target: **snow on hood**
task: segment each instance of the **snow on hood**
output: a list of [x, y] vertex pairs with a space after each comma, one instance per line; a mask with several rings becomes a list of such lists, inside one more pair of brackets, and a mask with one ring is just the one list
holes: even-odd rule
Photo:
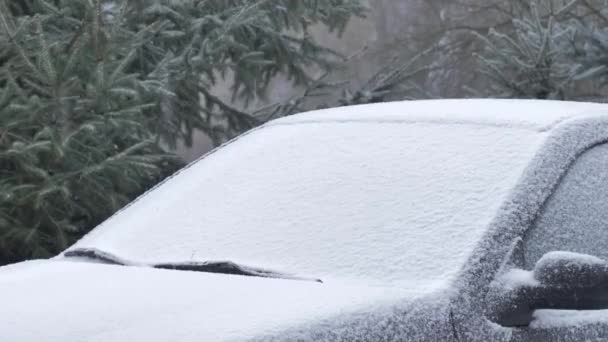
[[163, 270], [63, 261], [33, 261], [0, 268], [0, 340], [26, 342], [109, 342], [140, 341], [150, 342], [163, 341], [197, 342], [237, 340], [272, 334], [299, 324], [309, 323], [362, 310], [369, 310], [382, 304], [414, 299], [421, 295], [400, 289], [366, 287], [334, 282], [319, 283], [304, 281], [283, 280], [214, 274]]

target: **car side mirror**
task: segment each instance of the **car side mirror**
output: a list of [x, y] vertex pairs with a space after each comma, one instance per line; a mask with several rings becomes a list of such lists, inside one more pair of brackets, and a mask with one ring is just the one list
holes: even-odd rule
[[491, 320], [503, 326], [527, 326], [531, 322], [534, 311], [539, 309], [594, 310], [608, 308], [608, 263], [604, 260], [593, 256], [568, 252], [555, 252], [546, 253], [536, 264], [532, 272], [514, 268], [499, 276], [492, 284], [486, 300], [486, 316]]

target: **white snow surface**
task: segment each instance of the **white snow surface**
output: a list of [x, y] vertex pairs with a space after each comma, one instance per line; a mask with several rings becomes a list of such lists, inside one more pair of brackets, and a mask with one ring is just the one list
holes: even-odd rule
[[387, 303], [394, 303], [403, 298], [411, 298], [420, 295], [400, 289], [360, 286], [356, 284], [334, 283], [322, 284], [311, 282], [176, 271], [52, 260], [29, 262], [3, 268], [0, 283], [2, 306], [0, 313], [0, 341], [15, 342], [82, 342], [173, 341], [188, 342], [241, 340], [276, 333], [300, 323], [312, 323], [337, 316], [343, 317], [364, 309], [369, 310]]
[[463, 123], [525, 128], [540, 131], [547, 131], [569, 118], [607, 113], [606, 104], [559, 101], [529, 100], [473, 99], [450, 99], [446, 100], [429, 100], [398, 102], [392, 102], [326, 109], [287, 117], [274, 121], [278, 123], [296, 123], [326, 121], [384, 121], [431, 122], [447, 124], [454, 124]]
[[549, 265], [556, 264], [560, 265], [566, 263], [570, 265], [605, 265], [606, 261], [598, 257], [590, 255], [570, 252], [568, 251], [553, 251], [547, 253], [540, 258], [537, 263], [537, 268], [545, 268]]
[[511, 290], [519, 288], [524, 286], [528, 287], [528, 286], [532, 287], [540, 284], [540, 282], [534, 278], [533, 272], [515, 268], [513, 268], [504, 273], [498, 280], [502, 285], [504, 289]]
[[[413, 122], [404, 114], [401, 121], [380, 116], [375, 121], [371, 107], [351, 108], [353, 116], [366, 116], [366, 120], [341, 122], [341, 114], [331, 114], [323, 121], [298, 122], [297, 118], [277, 122], [235, 141], [191, 166], [107, 221], [78, 243], [75, 247], [94, 247], [134, 261], [149, 262], [224, 260], [330, 281], [355, 281], [360, 284], [398, 286], [414, 291], [435, 291], [449, 286], [486, 230], [490, 221], [547, 134], [523, 125], [507, 126], [475, 123]], [[456, 108], [448, 102], [444, 109]], [[320, 116], [314, 113], [300, 118]], [[404, 113], [410, 105], [404, 105]]]
[[589, 325], [604, 324], [602, 325], [608, 324], [608, 310], [588, 310], [584, 311], [570, 310], [536, 310], [534, 313], [533, 320], [529, 327], [535, 329], [566, 328], [583, 327]]

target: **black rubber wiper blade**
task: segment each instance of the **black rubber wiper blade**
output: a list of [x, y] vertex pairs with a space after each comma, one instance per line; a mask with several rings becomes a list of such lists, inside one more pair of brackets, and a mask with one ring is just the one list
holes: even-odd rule
[[87, 258], [103, 262], [108, 264], [124, 266], [135, 266], [139, 265], [139, 264], [123, 259], [113, 254], [94, 248], [78, 248], [71, 250], [67, 251], [62, 255], [65, 257], [78, 257]]
[[228, 261], [187, 262], [165, 263], [152, 264], [140, 263], [121, 258], [111, 253], [94, 248], [77, 248], [63, 253], [64, 257], [86, 258], [102, 262], [108, 264], [122, 266], [132, 266], [147, 267], [159, 269], [213, 273], [271, 278], [318, 282], [323, 283], [321, 279], [303, 277], [252, 267], [240, 265], [236, 263]]
[[285, 279], [296, 280], [311, 281], [323, 283], [321, 279], [302, 277], [263, 269], [240, 265], [230, 261], [209, 261], [205, 262], [189, 262], [167, 263], [156, 264], [152, 267], [160, 269], [176, 270], [200, 272], [226, 274], [249, 276], [269, 278]]

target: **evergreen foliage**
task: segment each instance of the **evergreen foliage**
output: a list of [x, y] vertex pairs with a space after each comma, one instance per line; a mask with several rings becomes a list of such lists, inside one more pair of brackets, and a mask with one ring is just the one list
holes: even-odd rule
[[339, 105], [344, 106], [402, 100], [411, 100], [423, 98], [431, 98], [436, 97], [419, 85], [419, 77], [429, 73], [434, 69], [427, 59], [433, 56], [436, 51], [434, 46], [411, 57], [403, 63], [398, 63], [396, 58], [390, 63], [383, 67], [357, 89], [353, 91], [349, 88], [345, 88], [339, 101]]
[[364, 14], [364, 8], [358, 0], [211, 0], [203, 1], [151, 0], [91, 1], [71, 0], [0, 0], [0, 264], [29, 258], [48, 257], [64, 249], [93, 227], [181, 165], [180, 161], [164, 149], [180, 140], [190, 144], [194, 131], [205, 131], [217, 145], [262, 122], [255, 114], [241, 111], [213, 94], [213, 86], [226, 80], [233, 85], [233, 96], [246, 102], [264, 96], [271, 79], [279, 73], [287, 75], [294, 84], [310, 87], [316, 80], [309, 75], [312, 69], [329, 70], [341, 57], [317, 43], [309, 33], [310, 26], [325, 25], [338, 34], [343, 31], [351, 16]]
[[320, 109], [392, 101], [407, 100], [435, 97], [421, 87], [418, 82], [420, 78], [433, 69], [426, 60], [436, 50], [432, 48], [411, 57], [404, 62], [400, 63], [397, 58], [393, 58], [392, 62], [379, 69], [360, 85], [347, 80], [331, 81], [332, 73], [326, 72], [312, 82], [300, 93], [283, 102], [272, 104], [254, 111], [254, 116], [264, 122], [275, 118], [300, 113], [313, 108]]
[[491, 29], [487, 36], [477, 35], [484, 42], [484, 49], [481, 54], [477, 54], [481, 66], [480, 70], [490, 81], [489, 94], [496, 97], [511, 98], [564, 99], [571, 82], [571, 59], [570, 48], [574, 42], [575, 30], [568, 26], [564, 27], [555, 23], [553, 17], [543, 20], [536, 6], [532, 6], [532, 10], [529, 16], [513, 19], [513, 34], [507, 34]]
[[[173, 145], [179, 138], [190, 144], [193, 130], [202, 130], [218, 145], [261, 122], [253, 115], [238, 109], [214, 95], [212, 89], [219, 80], [228, 80], [232, 87], [233, 99], [240, 99], [247, 104], [256, 97], [264, 98], [271, 80], [279, 74], [285, 75], [294, 85], [307, 86], [315, 81], [310, 69], [329, 70], [342, 57], [329, 49], [318, 44], [310, 33], [311, 26], [321, 24], [338, 33], [343, 31], [352, 15], [363, 15], [364, 9], [359, 0], [335, 0], [329, 1], [303, 0], [219, 0], [199, 1], [137, 0], [125, 16], [125, 22], [143, 24], [153, 28], [155, 39], [141, 48], [139, 62], [147, 72], [166, 59], [170, 75], [169, 82], [176, 95], [168, 98], [167, 104], [171, 115], [161, 128], [166, 142]], [[202, 105], [199, 96], [203, 98]]]
[[476, 34], [483, 44], [482, 50], [477, 55], [481, 73], [485, 76], [489, 85], [477, 93], [483, 96], [514, 98], [523, 98], [606, 101], [605, 88], [608, 82], [608, 2], [603, 0], [538, 0], [525, 3], [509, 4], [511, 11], [505, 10], [501, 13], [510, 13], [512, 24], [500, 32], [492, 27], [486, 35]]

